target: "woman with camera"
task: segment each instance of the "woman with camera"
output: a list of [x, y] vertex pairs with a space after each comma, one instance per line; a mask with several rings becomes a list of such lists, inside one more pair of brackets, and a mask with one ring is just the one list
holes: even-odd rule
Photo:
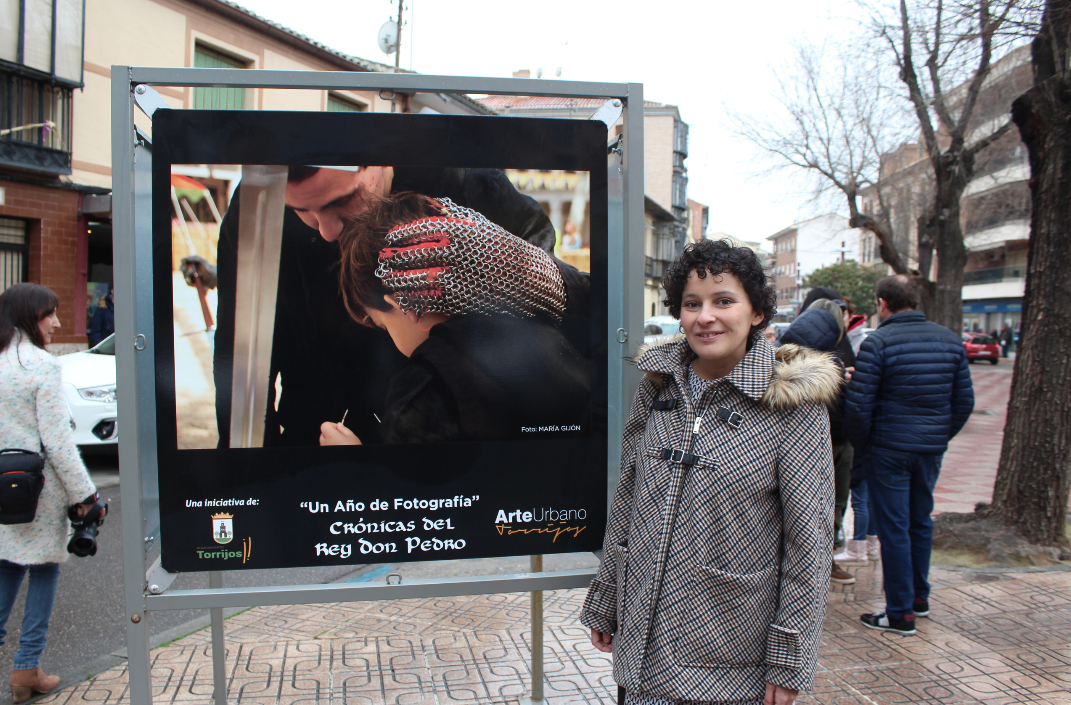
[[[69, 412], [62, 394], [61, 370], [55, 358], [44, 349], [60, 325], [57, 315], [58, 298], [50, 289], [39, 285], [20, 282], [0, 294], [0, 449], [21, 449], [43, 454], [43, 486], [29, 515], [5, 513], [5, 505], [0, 505], [0, 646], [7, 634], [6, 624], [24, 576], [30, 573], [19, 644], [10, 681], [14, 703], [22, 703], [36, 694], [49, 692], [59, 684], [59, 677], [45, 675], [38, 664], [44, 647], [55, 596], [60, 563], [67, 559], [68, 508], [75, 504], [72, 514], [80, 517], [92, 509], [97, 500], [96, 491], [72, 438]], [[5, 472], [13, 454], [1, 453], [0, 472]]]

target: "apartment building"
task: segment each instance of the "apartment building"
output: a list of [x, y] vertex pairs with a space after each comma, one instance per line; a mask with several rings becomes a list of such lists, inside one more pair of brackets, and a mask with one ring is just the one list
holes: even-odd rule
[[798, 312], [798, 308], [810, 290], [803, 287], [802, 281], [807, 275], [824, 266], [851, 259], [858, 260], [858, 246], [861, 238], [858, 230], [849, 227], [847, 218], [836, 214], [830, 213], [795, 224], [765, 239], [771, 241], [772, 268], [769, 274], [777, 295], [777, 320], [791, 320]]
[[[1029, 166], [1027, 151], [1014, 127], [977, 156], [974, 175], [961, 198], [961, 223], [968, 255], [962, 291], [964, 330], [999, 331], [1005, 324], [1018, 329], [1025, 286], [1026, 260], [1029, 246], [1030, 216]], [[880, 213], [879, 188], [887, 209], [897, 250], [906, 254], [909, 267], [917, 264], [917, 221], [932, 200], [932, 180], [928, 154], [922, 144], [911, 142], [882, 157], [880, 184], [861, 193], [861, 209], [870, 214]], [[1010, 103], [1032, 85], [1030, 46], [1022, 46], [994, 63], [979, 95], [972, 122], [977, 135], [987, 133], [1009, 119]], [[884, 267], [873, 234], [862, 231], [859, 244], [861, 263]], [[950, 110], [956, 115], [966, 95], [966, 83], [948, 92]], [[934, 277], [941, 262], [934, 262]]]

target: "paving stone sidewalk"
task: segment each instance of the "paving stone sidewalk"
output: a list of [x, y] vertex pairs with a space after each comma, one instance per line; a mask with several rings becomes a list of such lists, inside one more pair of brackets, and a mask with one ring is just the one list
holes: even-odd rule
[[[253, 608], [226, 621], [229, 702], [254, 704], [407, 705], [462, 703], [518, 703], [530, 688], [528, 594], [493, 595], [404, 601]], [[815, 691], [800, 696], [800, 704], [984, 703], [989, 704], [1036, 703], [1071, 705], [1071, 573], [1064, 565], [1049, 569], [977, 570], [934, 567], [933, 617], [919, 620], [918, 635], [907, 637], [865, 629], [857, 616], [883, 606], [880, 569], [873, 563], [856, 570], [856, 585], [832, 586]], [[991, 367], [971, 366], [980, 412], [975, 414], [948, 452], [936, 494], [938, 511], [971, 511], [976, 501], [989, 501], [999, 453], [1011, 374], [1009, 362]], [[572, 590], [545, 594], [545, 689], [548, 705], [616, 702], [610, 657], [589, 646], [587, 630], [577, 622], [584, 591]], [[211, 703], [213, 669], [207, 629], [152, 651], [154, 703]], [[129, 704], [126, 668], [120, 666], [36, 702]]]
[[[529, 620], [527, 594], [500, 594], [483, 596], [363, 603], [254, 608], [227, 620], [229, 701], [236, 704], [425, 705], [453, 703], [518, 703], [529, 687]], [[880, 570], [874, 564], [857, 570], [857, 584], [833, 587], [824, 631], [816, 688], [797, 702], [845, 705], [859, 703], [1039, 703], [1071, 705], [1071, 571], [1056, 568], [1000, 572], [934, 568], [933, 617], [919, 621], [918, 635], [909, 637], [868, 630], [858, 622], [858, 615], [881, 606]], [[610, 658], [589, 646], [587, 631], [577, 621], [584, 591], [572, 590], [545, 594], [545, 689], [548, 705], [616, 702]], [[154, 703], [211, 703], [212, 669], [207, 629], [152, 651]], [[126, 670], [121, 666], [39, 701], [43, 703], [128, 703]]]
[[941, 473], [934, 493], [936, 511], [973, 512], [976, 502], [990, 502], [1001, 451], [1013, 370], [1013, 360], [1003, 358], [998, 365], [974, 363], [970, 366], [975, 398], [975, 409], [969, 422], [951, 442], [942, 462]]

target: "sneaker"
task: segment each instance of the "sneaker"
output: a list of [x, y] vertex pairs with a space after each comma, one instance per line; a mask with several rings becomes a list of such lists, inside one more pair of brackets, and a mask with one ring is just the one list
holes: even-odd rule
[[875, 535], [868, 535], [866, 540], [867, 546], [867, 556], [870, 561], [876, 561], [880, 560], [880, 543], [878, 537]]
[[844, 570], [835, 561], [832, 565], [830, 578], [831, 582], [841, 584], [853, 584], [856, 582], [856, 578], [850, 573]]
[[913, 607], [914, 615], [921, 618], [929, 617], [930, 613], [930, 607], [927, 599], [915, 598]]
[[861, 620], [864, 626], [872, 629], [892, 632], [904, 635], [912, 635], [916, 634], [915, 623], [915, 615], [911, 613], [906, 614], [903, 618], [898, 619], [889, 617], [884, 611], [875, 613], [861, 615]]
[[848, 540], [845, 551], [841, 553], [837, 554], [833, 557], [834, 562], [842, 566], [853, 566], [858, 567], [865, 566], [869, 564], [866, 551], [866, 540]]

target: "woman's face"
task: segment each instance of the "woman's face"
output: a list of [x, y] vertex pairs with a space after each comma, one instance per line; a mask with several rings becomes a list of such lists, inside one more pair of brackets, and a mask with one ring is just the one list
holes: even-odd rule
[[744, 288], [737, 276], [729, 271], [715, 276], [709, 273], [701, 279], [694, 270], [689, 276], [682, 297], [680, 322], [688, 343], [699, 359], [697, 370], [721, 377], [727, 375], [744, 356], [751, 328], [762, 322], [763, 314], [753, 308]]
[[50, 344], [55, 330], [61, 327], [56, 311], [53, 311], [39, 320], [38, 326], [45, 344]]
[[431, 328], [436, 324], [446, 320], [447, 316], [437, 313], [428, 313], [418, 319], [414, 313], [407, 313], [402, 311], [393, 297], [385, 294], [384, 299], [391, 307], [386, 311], [370, 308], [365, 309], [367, 314], [374, 324], [388, 333], [399, 351], [408, 358], [429, 337]]

